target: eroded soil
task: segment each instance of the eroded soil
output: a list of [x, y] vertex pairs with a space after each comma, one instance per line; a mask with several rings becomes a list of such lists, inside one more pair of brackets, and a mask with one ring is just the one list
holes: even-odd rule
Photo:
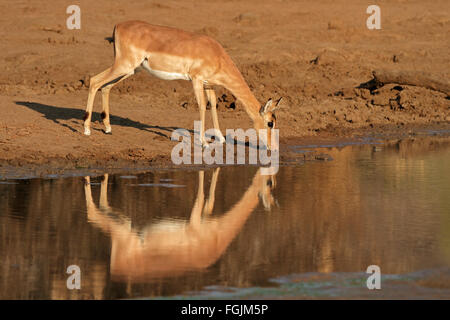
[[[69, 3], [62, 1], [0, 3], [0, 35], [2, 42], [0, 58], [0, 163], [3, 167], [63, 169], [102, 167], [170, 166], [170, 153], [176, 142], [170, 141], [171, 132], [177, 128], [193, 129], [193, 123], [199, 116], [190, 81], [162, 81], [142, 72], [116, 86], [111, 93], [112, 135], [105, 135], [100, 121], [101, 97], [97, 94], [92, 135], [88, 138], [81, 133], [89, 77], [109, 67], [113, 61], [113, 48], [104, 38], [111, 35], [114, 24], [121, 21], [136, 19], [207, 34], [217, 39], [225, 48], [239, 68], [258, 99], [263, 103], [269, 98], [285, 97], [277, 116], [280, 132], [282, 160], [291, 157], [288, 145], [360, 139], [369, 136], [412, 135], [433, 130], [450, 131], [450, 102], [447, 94], [419, 87], [391, 84], [372, 91], [357, 86], [370, 80], [374, 69], [414, 70], [427, 72], [447, 82], [450, 74], [450, 43], [447, 38], [450, 31], [450, 3], [445, 0], [431, 1], [378, 1], [382, 17], [382, 30], [367, 30], [366, 1], [191, 1], [100, 1], [79, 1], [82, 13], [81, 30], [68, 30], [65, 25], [68, 16], [65, 12]], [[248, 128], [252, 123], [241, 106], [226, 89], [218, 89], [221, 128]], [[207, 111], [207, 126], [213, 125]]]

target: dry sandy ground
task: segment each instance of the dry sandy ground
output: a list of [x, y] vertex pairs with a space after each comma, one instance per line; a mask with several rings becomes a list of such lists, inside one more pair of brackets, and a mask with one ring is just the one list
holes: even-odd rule
[[[65, 25], [68, 16], [65, 12], [71, 1], [21, 1], [0, 3], [0, 36], [2, 43], [0, 54], [0, 162], [2, 166], [24, 167], [42, 165], [67, 168], [100, 166], [105, 167], [165, 165], [170, 163], [170, 152], [175, 143], [169, 140], [174, 128], [193, 129], [193, 123], [199, 116], [190, 81], [162, 81], [142, 72], [116, 86], [111, 92], [112, 135], [103, 134], [99, 116], [101, 99], [98, 93], [94, 109], [92, 136], [82, 136], [82, 123], [87, 95], [86, 80], [113, 64], [113, 48], [104, 38], [111, 35], [114, 24], [126, 20], [137, 19], [211, 35], [222, 44], [240, 69], [258, 99], [263, 103], [270, 97], [284, 97], [283, 107], [277, 114], [283, 154], [288, 144], [349, 139], [361, 136], [408, 133], [424, 130], [450, 130], [450, 101], [446, 94], [419, 87], [387, 85], [375, 91], [355, 88], [370, 80], [374, 69], [409, 70], [425, 71], [447, 83], [450, 75], [450, 4], [448, 0], [424, 1], [388, 0], [375, 2], [381, 7], [381, 30], [367, 30], [367, 1], [283, 1], [192, 0], [182, 1], [99, 1], [77, 1], [81, 8], [81, 30], [68, 30]], [[252, 125], [239, 102], [232, 110], [233, 95], [220, 89], [219, 116], [222, 128], [246, 128]], [[207, 111], [207, 126], [213, 125]]]

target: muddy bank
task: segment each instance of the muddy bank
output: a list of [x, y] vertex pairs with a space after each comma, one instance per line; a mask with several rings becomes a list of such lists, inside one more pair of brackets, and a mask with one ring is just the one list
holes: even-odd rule
[[[16, 179], [42, 177], [53, 178], [67, 176], [99, 175], [105, 173], [117, 173], [132, 172], [136, 174], [150, 170], [194, 170], [202, 168], [209, 168], [221, 165], [194, 164], [193, 159], [191, 164], [183, 164], [177, 165], [172, 162], [169, 149], [166, 154], [155, 152], [156, 156], [150, 159], [143, 153], [134, 154], [131, 150], [118, 154], [109, 154], [105, 152], [101, 152], [88, 156], [74, 157], [60, 157], [56, 156], [49, 158], [42, 152], [39, 157], [28, 158], [25, 156], [19, 159], [12, 157], [8, 160], [0, 160], [0, 179]], [[338, 138], [328, 131], [317, 136], [296, 138], [292, 137], [283, 139], [280, 146], [279, 161], [280, 166], [302, 165], [307, 162], [316, 161], [333, 161], [334, 157], [329, 148], [335, 147], [340, 148], [352, 145], [364, 145], [371, 144], [375, 147], [386, 145], [414, 144], [431, 151], [436, 144], [449, 143], [450, 139], [450, 129], [448, 125], [421, 126], [407, 126], [395, 127], [390, 126], [377, 128], [369, 130], [348, 130]], [[246, 162], [249, 158], [247, 147]], [[224, 164], [226, 154], [224, 150]]]

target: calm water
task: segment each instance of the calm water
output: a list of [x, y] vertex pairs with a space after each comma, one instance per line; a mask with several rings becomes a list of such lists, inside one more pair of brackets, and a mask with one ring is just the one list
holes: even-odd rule
[[[78, 177], [18, 180], [0, 180], [0, 299], [39, 299], [204, 297], [208, 298], [353, 297], [450, 298], [450, 138], [425, 137], [380, 145], [356, 145], [320, 150], [332, 157], [332, 161], [307, 162], [300, 165], [281, 167], [275, 177], [260, 176], [256, 167], [226, 167], [201, 171], [161, 170], [135, 175], [129, 173], [86, 178]], [[382, 273], [382, 290], [369, 290], [364, 285], [368, 275], [364, 272], [369, 265], [379, 265]], [[81, 270], [81, 290], [68, 290], [66, 268], [77, 264]]]

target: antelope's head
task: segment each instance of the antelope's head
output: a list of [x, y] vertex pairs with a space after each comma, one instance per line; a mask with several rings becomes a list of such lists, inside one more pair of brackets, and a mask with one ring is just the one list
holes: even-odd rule
[[272, 133], [276, 126], [276, 117], [274, 111], [279, 108], [280, 103], [282, 99], [281, 97], [274, 105], [272, 99], [269, 99], [264, 106], [261, 106], [259, 113], [262, 119], [262, 125], [260, 125], [261, 128], [256, 129], [267, 129], [267, 138], [266, 145], [269, 150], [272, 148], [277, 148], [278, 146], [271, 146], [272, 140]]
[[275, 175], [263, 175], [262, 177], [262, 181], [260, 187], [259, 195], [262, 201], [263, 207], [264, 205], [265, 210], [270, 211], [273, 206], [277, 204], [277, 202], [274, 197], [272, 193], [272, 192], [276, 185], [276, 180]]

